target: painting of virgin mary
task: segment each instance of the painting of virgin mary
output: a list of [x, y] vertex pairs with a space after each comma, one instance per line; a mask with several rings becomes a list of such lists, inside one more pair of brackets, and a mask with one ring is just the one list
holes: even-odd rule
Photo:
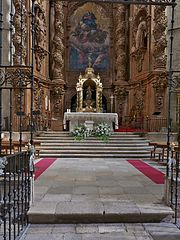
[[88, 57], [91, 56], [93, 67], [95, 69], [99, 70], [103, 69], [107, 69], [109, 66], [109, 35], [107, 31], [103, 30], [99, 27], [98, 26], [96, 22], [96, 16], [91, 12], [89, 11], [84, 13], [74, 30], [74, 31], [71, 32], [70, 37], [70, 44], [69, 65], [71, 70], [81, 70], [86, 68], [88, 64]]

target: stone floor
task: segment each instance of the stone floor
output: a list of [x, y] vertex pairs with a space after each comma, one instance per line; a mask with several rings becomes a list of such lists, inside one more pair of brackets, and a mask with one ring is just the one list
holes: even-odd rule
[[153, 224], [155, 223], [137, 224], [119, 224], [114, 224], [68, 224], [42, 225], [36, 224], [29, 225], [28, 229], [21, 238], [21, 240], [180, 240], [180, 231], [176, 228], [174, 224], [170, 223], [159, 223]]
[[130, 200], [139, 203], [157, 203], [162, 202], [162, 198], [164, 193], [164, 186], [161, 184], [154, 184], [151, 180], [141, 173], [124, 159], [74, 159], [57, 159], [52, 166], [41, 175], [35, 183], [35, 202], [48, 202], [49, 200], [52, 202], [57, 202], [68, 201], [75, 202], [91, 200]]
[[[58, 239], [69, 240], [117, 240], [176, 240], [180, 239], [180, 232], [172, 222], [172, 217], [162, 218], [172, 214], [172, 210], [163, 204], [164, 185], [160, 184], [156, 184], [136, 169], [124, 159], [76, 159], [57, 159], [35, 182], [35, 193], [34, 202], [30, 210], [29, 217], [31, 223], [25, 234], [22, 236], [22, 240], [37, 240], [35, 239], [50, 240]], [[101, 221], [97, 221], [98, 217], [106, 212], [107, 216], [105, 220], [106, 224]], [[149, 164], [157, 168], [159, 167], [153, 162], [148, 161]], [[161, 165], [160, 170], [166, 171]], [[122, 219], [117, 217], [118, 214], [123, 217]], [[147, 221], [150, 215], [150, 223]], [[66, 224], [54, 224], [56, 223], [68, 223]], [[158, 217], [159, 213], [159, 218], [154, 218], [154, 216]], [[113, 219], [114, 213], [116, 218]], [[77, 219], [73, 223], [73, 219]]]

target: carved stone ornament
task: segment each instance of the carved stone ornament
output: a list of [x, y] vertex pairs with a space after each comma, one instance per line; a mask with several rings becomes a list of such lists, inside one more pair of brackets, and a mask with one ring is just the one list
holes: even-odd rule
[[163, 107], [164, 99], [165, 95], [165, 91], [167, 87], [168, 84], [167, 73], [163, 73], [155, 77], [153, 82], [153, 86], [155, 93], [155, 111], [158, 111], [162, 109]]
[[134, 95], [134, 100], [135, 104], [134, 104], [136, 111], [137, 114], [142, 114], [144, 108], [145, 100], [146, 90], [145, 86], [141, 85], [143, 84], [141, 83], [137, 85]]
[[30, 84], [31, 82], [31, 68], [29, 67], [22, 66], [20, 67], [12, 67], [0, 68], [0, 85], [6, 84], [5, 85], [9, 84], [15, 88], [23, 88]]
[[35, 3], [35, 48], [34, 48], [36, 63], [36, 68], [38, 72], [39, 70], [40, 72], [42, 63], [47, 54], [46, 47], [46, 27], [47, 29], [46, 23], [45, 12], [43, 8], [42, 3], [38, 2], [39, 3]]
[[125, 101], [128, 95], [128, 92], [126, 88], [124, 87], [122, 87], [116, 86], [114, 91], [114, 95], [116, 96], [118, 101], [122, 103], [123, 102]]
[[60, 109], [62, 108], [61, 103], [62, 105], [62, 100], [65, 93], [64, 85], [62, 84], [63, 85], [58, 85], [53, 87], [52, 92], [53, 101], [54, 107], [54, 114], [57, 115], [55, 116], [60, 115]]
[[177, 74], [175, 76], [174, 74], [171, 82], [172, 84], [171, 85], [172, 89], [180, 88], [180, 74], [175, 73]]
[[167, 73], [163, 73], [159, 74], [157, 77], [156, 75], [153, 81], [153, 88], [154, 88], [156, 92], [161, 93], [163, 93], [167, 87], [168, 83], [167, 81], [168, 81], [167, 77]]
[[142, 71], [142, 68], [144, 59], [145, 53], [147, 50], [146, 48], [140, 48], [136, 50], [132, 53], [132, 55], [135, 59], [136, 63], [137, 71], [140, 72]]
[[167, 58], [165, 54], [165, 50], [167, 46], [166, 33], [167, 22], [167, 18], [165, 12], [165, 6], [155, 6], [154, 9], [154, 28], [153, 32], [154, 40], [154, 48], [153, 52], [154, 62], [154, 67], [155, 69], [162, 68], [166, 68], [166, 64]]
[[27, 54], [26, 37], [27, 39], [27, 15], [26, 4], [26, 0], [13, 0], [14, 7], [15, 11], [15, 13], [13, 17], [13, 22], [14, 30], [13, 39], [13, 43], [15, 51], [13, 55], [13, 64], [16, 65], [25, 65], [26, 58]]
[[126, 11], [127, 8], [123, 5], [117, 5], [117, 7], [115, 10], [115, 21], [116, 25], [115, 26], [115, 38], [116, 44], [115, 42], [116, 58], [116, 71], [117, 73], [116, 80], [120, 80], [124, 81], [126, 78], [126, 61], [127, 63], [126, 54], [126, 25], [125, 21]]
[[15, 100], [15, 106], [16, 112], [22, 112], [24, 111], [25, 103], [25, 89], [16, 89], [14, 90]]
[[43, 100], [44, 93], [44, 89], [42, 85], [41, 85], [37, 82], [35, 82], [34, 85], [34, 108], [37, 112], [38, 109], [41, 113], [42, 112]]
[[54, 10], [55, 14], [54, 27], [55, 32], [53, 40], [53, 48], [52, 52], [53, 64], [53, 79], [56, 79], [64, 81], [64, 73], [63, 75], [64, 67], [64, 41], [64, 29], [63, 25], [64, 19], [63, 6], [63, 2], [58, 0], [54, 2]]
[[40, 71], [41, 69], [42, 63], [45, 58], [47, 55], [47, 51], [42, 48], [39, 46], [35, 46], [35, 52], [36, 66], [37, 71]]

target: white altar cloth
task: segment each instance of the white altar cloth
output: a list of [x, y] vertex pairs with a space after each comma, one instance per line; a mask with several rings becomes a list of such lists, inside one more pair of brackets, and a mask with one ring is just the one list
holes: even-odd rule
[[101, 123], [106, 123], [110, 125], [113, 131], [113, 124], [115, 125], [115, 129], [119, 128], [118, 127], [118, 114], [116, 113], [101, 113], [83, 112], [65, 112], [64, 115], [64, 129], [67, 129], [67, 125], [66, 127], [67, 121], [69, 121], [69, 131], [71, 132], [74, 128], [76, 126], [80, 124], [84, 124], [86, 120], [87, 121], [93, 121], [94, 123], [94, 125]]

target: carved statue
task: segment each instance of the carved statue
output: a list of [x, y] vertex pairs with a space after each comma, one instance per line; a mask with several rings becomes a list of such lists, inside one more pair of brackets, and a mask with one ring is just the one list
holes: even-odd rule
[[27, 12], [25, 0], [19, 1], [21, 0], [13, 0], [15, 11], [13, 18], [14, 33], [13, 34], [13, 43], [15, 50], [13, 56], [13, 61], [14, 65], [21, 65], [19, 64], [25, 65], [27, 53], [26, 52], [27, 44], [26, 46], [27, 32]]
[[138, 26], [138, 28], [136, 34], [136, 49], [143, 48], [141, 47], [146, 47], [145, 44], [145, 39], [147, 34], [146, 27], [146, 23], [144, 20], [140, 22]]
[[86, 91], [86, 100], [91, 100], [92, 98], [92, 93], [91, 86], [88, 86], [87, 90]]
[[46, 38], [46, 29], [45, 18], [42, 10], [38, 7], [36, 11], [35, 18], [35, 30], [36, 36], [35, 34], [36, 45], [42, 47], [43, 49], [45, 44]]

